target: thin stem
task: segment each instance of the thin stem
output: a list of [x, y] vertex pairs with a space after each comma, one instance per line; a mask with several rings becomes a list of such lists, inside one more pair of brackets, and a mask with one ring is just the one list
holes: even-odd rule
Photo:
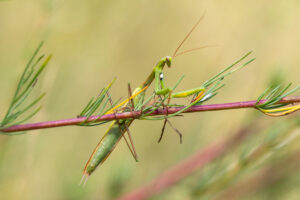
[[[139, 118], [143, 114], [147, 114], [147, 112], [151, 112], [150, 116], [165, 115], [166, 113], [171, 114], [175, 113], [185, 108], [186, 107], [174, 107], [170, 108], [158, 109], [152, 112], [151, 109], [145, 113], [143, 113], [140, 111], [127, 112], [114, 114], [109, 114], [101, 116], [95, 115], [97, 116], [92, 116], [87, 119], [84, 117], [75, 118], [60, 120], [42, 122], [26, 124], [12, 126], [7, 128], [0, 129], [1, 132], [12, 132], [32, 130], [39, 129], [59, 127], [66, 126], [74, 125], [78, 125], [83, 122], [98, 121], [96, 122], [111, 120], [133, 118]], [[268, 100], [264, 99], [257, 104], [257, 100], [250, 101], [236, 102], [230, 103], [216, 104], [193, 106], [187, 110], [183, 113], [200, 112], [208, 111], [227, 110], [232, 109], [251, 108], [255, 108], [259, 105], [264, 103]], [[300, 102], [300, 96], [296, 96], [294, 97], [287, 97], [277, 102], [279, 104], [286, 103], [284, 104]]]
[[255, 127], [252, 123], [246, 127], [241, 129], [231, 137], [222, 141], [217, 142], [209, 145], [195, 154], [177, 164], [164, 172], [151, 182], [125, 195], [117, 199], [119, 200], [141, 200], [148, 199], [154, 195], [158, 194], [177, 183], [177, 182], [198, 170], [225, 154], [225, 153], [245, 139], [254, 132]]
[[224, 191], [215, 199], [218, 200], [228, 199], [232, 200], [239, 199], [246, 199], [246, 197], [253, 197], [253, 194], [257, 194], [259, 192], [269, 188], [278, 186], [279, 183], [286, 182], [286, 178], [290, 178], [296, 174], [300, 166], [300, 158], [299, 160], [300, 151], [296, 149], [296, 151], [276, 161], [269, 166], [264, 168], [257, 173], [253, 176], [234, 185]]

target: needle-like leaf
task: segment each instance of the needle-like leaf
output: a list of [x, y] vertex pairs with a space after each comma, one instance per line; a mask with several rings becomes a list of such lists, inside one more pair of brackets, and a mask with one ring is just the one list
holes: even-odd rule
[[[44, 60], [44, 56], [45, 55], [39, 56], [36, 60], [36, 56], [37, 56], [43, 44], [42, 41], [33, 54], [26, 66], [22, 74], [18, 84], [14, 95], [8, 110], [4, 118], [0, 123], [0, 127], [3, 128], [13, 125], [17, 125], [24, 122], [28, 120], [36, 114], [40, 109], [40, 107], [34, 111], [26, 117], [16, 122], [15, 120], [21, 117], [30, 110], [44, 97], [45, 93], [41, 95], [36, 99], [29, 104], [25, 103], [32, 91], [34, 87], [37, 82], [38, 78], [48, 64], [51, 58], [51, 55], [47, 56]], [[43, 59], [43, 63], [42, 63], [37, 70], [36, 68]]]

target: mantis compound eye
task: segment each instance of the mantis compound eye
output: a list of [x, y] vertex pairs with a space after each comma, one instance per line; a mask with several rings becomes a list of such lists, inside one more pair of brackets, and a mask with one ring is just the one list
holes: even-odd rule
[[168, 67], [171, 67], [172, 57], [170, 56], [166, 56], [166, 63]]

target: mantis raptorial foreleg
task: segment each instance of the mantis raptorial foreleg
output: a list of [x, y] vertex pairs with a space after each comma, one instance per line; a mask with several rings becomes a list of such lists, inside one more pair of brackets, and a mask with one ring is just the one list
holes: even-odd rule
[[[162, 73], [162, 68], [155, 68], [154, 70], [155, 78], [154, 76], [155, 86], [155, 93], [158, 95], [167, 96], [168, 94], [168, 101], [166, 107], [166, 115], [163, 126], [161, 134], [158, 141], [159, 142], [161, 141], [165, 128], [167, 122], [169, 122], [170, 126], [179, 134], [180, 139], [180, 143], [182, 143], [182, 134], [176, 129], [172, 126], [170, 122], [167, 118], [168, 114], [168, 106], [170, 103], [171, 98], [184, 98], [193, 95], [197, 94], [197, 95], [192, 101], [192, 103], [196, 103], [201, 100], [204, 94], [205, 89], [204, 87], [200, 87], [188, 90], [175, 93], [172, 94], [172, 88], [168, 87], [165, 87], [164, 76], [163, 71]], [[169, 60], [169, 65], [166, 61], [165, 63], [169, 66], [171, 65], [171, 57], [166, 57], [161, 60], [162, 61], [158, 63], [158, 66], [163, 63], [164, 59], [167, 61]], [[164, 103], [162, 107], [165, 107]]]

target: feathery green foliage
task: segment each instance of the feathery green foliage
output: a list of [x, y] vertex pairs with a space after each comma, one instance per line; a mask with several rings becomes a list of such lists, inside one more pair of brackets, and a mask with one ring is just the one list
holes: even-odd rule
[[[297, 91], [300, 87], [300, 85], [289, 91], [287, 91], [288, 89], [292, 84], [293, 83], [289, 83], [286, 87], [282, 87], [282, 85], [279, 85], [267, 88], [258, 98], [256, 102], [257, 106], [255, 107], [265, 114], [272, 116], [281, 116], [289, 114], [296, 111], [300, 109], [299, 105], [286, 106], [289, 105], [284, 103], [278, 104], [280, 100]], [[266, 99], [266, 102], [259, 104], [259, 103], [262, 99]]]
[[[107, 107], [108, 101], [109, 103], [111, 96], [110, 98], [109, 90], [115, 81], [117, 79], [114, 79], [107, 87], [102, 89], [100, 93], [97, 97], [97, 98], [92, 97], [90, 100], [77, 117], [86, 117], [86, 120], [78, 125], [83, 126], [94, 126], [103, 124], [108, 122], [109, 121], [100, 122], [96, 122], [101, 116], [109, 110], [113, 108], [119, 101], [117, 101], [111, 105]], [[94, 120], [90, 122], [87, 121], [89, 117], [93, 116], [91, 115], [98, 115], [99, 117]], [[103, 101], [103, 105], [102, 103]]]
[[[43, 42], [41, 42], [36, 50], [27, 64], [18, 84], [14, 95], [8, 110], [4, 118], [0, 124], [0, 128], [3, 128], [22, 123], [28, 120], [34, 116], [41, 108], [41, 106], [37, 108], [33, 111], [27, 112], [41, 101], [40, 100], [45, 96], [45, 93], [42, 94], [37, 98], [30, 103], [26, 103], [26, 102], [38, 80], [38, 78], [43, 71], [47, 65], [51, 58], [51, 54], [45, 58], [45, 55], [40, 55], [42, 56], [37, 57], [40, 50], [43, 45]], [[0, 132], [2, 134], [8, 134], [4, 133]], [[7, 135], [12, 135], [11, 133]], [[23, 115], [27, 114], [27, 116]]]
[[191, 194], [192, 198], [213, 199], [223, 190], [237, 182], [245, 175], [252, 171], [260, 170], [264, 165], [269, 165], [272, 160], [282, 153], [287, 146], [296, 140], [300, 136], [299, 133], [294, 131], [297, 126], [299, 126], [299, 119], [293, 119], [291, 120], [285, 120], [277, 124], [270, 127], [266, 130], [261, 130], [260, 138], [253, 138], [242, 144], [241, 148], [237, 151], [236, 155], [230, 156], [216, 162], [203, 173], [199, 182], [192, 187]]

